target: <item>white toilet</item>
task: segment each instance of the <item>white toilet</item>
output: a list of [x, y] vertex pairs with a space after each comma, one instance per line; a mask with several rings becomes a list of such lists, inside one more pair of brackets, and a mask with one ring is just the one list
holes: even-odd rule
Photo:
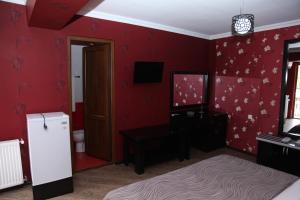
[[84, 134], [84, 130], [80, 129], [82, 130], [77, 130], [73, 131], [73, 140], [76, 144], [76, 152], [85, 152]]

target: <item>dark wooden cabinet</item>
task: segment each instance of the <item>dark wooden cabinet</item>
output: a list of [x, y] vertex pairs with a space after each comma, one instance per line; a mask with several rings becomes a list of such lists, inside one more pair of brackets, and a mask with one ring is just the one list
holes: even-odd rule
[[300, 147], [296, 146], [293, 140], [289, 143], [285, 143], [281, 142], [282, 138], [274, 136], [268, 135], [261, 135], [256, 138], [257, 140], [257, 146], [258, 150], [257, 155], [257, 163], [260, 164], [273, 168], [293, 174], [297, 176], [300, 176]]
[[[171, 128], [169, 124], [161, 124], [163, 125], [152, 126], [140, 128], [121, 131], [120, 133], [124, 138], [123, 155], [124, 162], [127, 166], [130, 161], [133, 161], [135, 165], [135, 172], [138, 174], [143, 174], [145, 164], [149, 163], [154, 158], [155, 161], [160, 160], [164, 160], [168, 155], [176, 155], [180, 162], [185, 159], [189, 159], [189, 151], [188, 136], [182, 129], [174, 130], [170, 130]], [[133, 159], [130, 159], [130, 147], [132, 147], [133, 153]]]
[[[157, 158], [164, 154], [169, 153], [168, 151], [176, 155], [180, 162], [190, 158], [190, 144], [204, 151], [208, 151], [225, 146], [226, 133], [227, 127], [227, 120], [228, 122], [227, 114], [223, 113], [215, 112], [204, 114], [199, 114], [199, 112], [191, 112], [174, 113], [171, 115], [170, 124], [166, 124], [127, 130], [121, 131], [120, 132], [124, 139], [123, 152], [124, 162], [127, 166], [130, 161], [135, 162], [135, 171], [138, 175], [144, 173], [145, 162], [149, 161], [153, 154]], [[131, 146], [134, 154], [133, 159], [131, 159], [130, 150]], [[155, 154], [158, 149], [159, 155]]]
[[180, 113], [173, 113], [171, 117], [171, 125], [174, 130], [182, 130], [189, 134], [190, 141], [191, 145], [204, 151], [210, 151], [225, 146], [227, 127], [228, 117], [226, 113], [216, 112], [211, 112], [203, 114], [196, 113], [190, 112], [184, 112]]

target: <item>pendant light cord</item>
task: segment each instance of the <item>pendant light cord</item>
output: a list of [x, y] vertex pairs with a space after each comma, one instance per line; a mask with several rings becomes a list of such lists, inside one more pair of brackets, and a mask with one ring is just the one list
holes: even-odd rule
[[241, 16], [242, 12], [244, 12], [244, 0], [241, 0], [240, 3], [240, 14]]

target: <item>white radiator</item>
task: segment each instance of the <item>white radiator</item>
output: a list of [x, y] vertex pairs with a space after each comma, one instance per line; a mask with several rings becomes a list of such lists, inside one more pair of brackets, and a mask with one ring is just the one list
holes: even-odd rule
[[17, 138], [16, 140], [2, 141], [0, 143], [0, 190], [6, 188], [22, 184], [24, 183], [22, 165], [21, 161], [20, 142], [23, 143], [23, 140], [19, 141]]

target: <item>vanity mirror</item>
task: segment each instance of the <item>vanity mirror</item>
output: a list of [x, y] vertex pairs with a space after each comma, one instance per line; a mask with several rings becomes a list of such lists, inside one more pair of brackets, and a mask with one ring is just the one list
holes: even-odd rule
[[300, 39], [295, 39], [293, 40], [286, 40], [284, 44], [284, 52], [282, 74], [282, 82], [281, 103], [279, 117], [279, 134], [286, 136], [296, 137], [300, 137]]
[[208, 104], [208, 74], [196, 72], [177, 71], [171, 73], [170, 82], [170, 108], [171, 112], [183, 111], [181, 110], [187, 111], [200, 110]]

